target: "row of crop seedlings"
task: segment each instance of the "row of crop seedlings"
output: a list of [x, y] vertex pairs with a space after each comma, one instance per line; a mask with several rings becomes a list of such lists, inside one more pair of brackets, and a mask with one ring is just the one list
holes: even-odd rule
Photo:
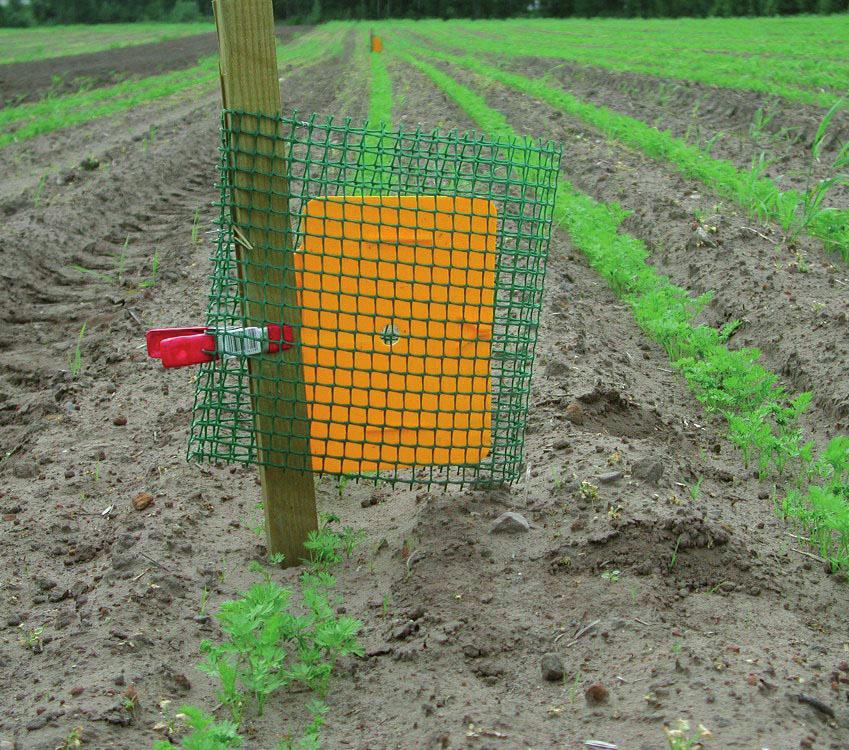
[[[217, 55], [202, 60], [193, 67], [138, 79], [128, 79], [117, 84], [81, 91], [63, 96], [48, 96], [38, 101], [0, 109], [0, 148], [47, 134], [59, 129], [79, 125], [104, 117], [126, 112], [137, 106], [202, 87], [209, 86], [219, 78]], [[278, 62], [282, 67], [311, 65], [341, 53], [345, 35], [345, 27], [334, 25], [305, 35], [297, 41], [284, 45], [278, 45]]]
[[[780, 513], [801, 523], [809, 540], [832, 570], [849, 570], [849, 437], [837, 436], [817, 455], [812, 442], [806, 439], [798, 420], [811, 402], [811, 393], [791, 395], [775, 375], [759, 363], [760, 353], [754, 349], [730, 350], [725, 343], [738, 324], [734, 321], [719, 330], [693, 322], [711, 296], [691, 297], [686, 289], [674, 285], [646, 261], [650, 253], [642, 241], [618, 229], [628, 213], [619, 207], [597, 202], [561, 178], [555, 206], [555, 225], [565, 228], [575, 246], [585, 254], [590, 264], [605, 278], [615, 293], [629, 305], [638, 325], [666, 350], [673, 364], [708, 411], [726, 418], [729, 439], [740, 449], [746, 466], [756, 465], [762, 482], [771, 477], [784, 477], [790, 489], [774, 502]], [[489, 107], [482, 97], [424, 59], [424, 50], [394, 51], [399, 58], [422, 72], [460, 107], [481, 129], [497, 135], [517, 137], [502, 113]]]
[[[350, 557], [363, 535], [349, 527], [339, 528], [339, 517], [323, 513], [320, 531], [311, 532], [305, 545], [308, 555], [295, 590], [277, 584], [269, 572], [284, 562], [282, 555], [271, 555], [268, 568], [254, 562], [250, 569], [263, 578], [239, 598], [222, 604], [216, 615], [222, 631], [221, 641], [204, 640], [199, 647], [205, 658], [198, 667], [217, 681], [217, 700], [231, 715], [223, 720], [193, 705], [182, 706], [178, 714], [163, 726], [169, 739], [156, 742], [153, 750], [225, 750], [244, 747], [242, 727], [246, 719], [262, 715], [270, 697], [288, 689], [308, 690], [311, 695], [302, 712], [304, 716], [289, 723], [301, 728], [292, 735], [281, 738], [274, 750], [317, 750], [321, 745], [321, 731], [330, 709], [325, 700], [333, 670], [340, 657], [364, 654], [357, 638], [362, 622], [338, 612], [343, 611], [341, 596], [336, 591], [335, 570], [344, 559]], [[352, 77], [366, 73], [364, 56], [354, 55]], [[391, 109], [391, 99], [381, 105]]]
[[[719, 49], [707, 54], [702, 50], [682, 49], [680, 37], [674, 44], [653, 40], [650, 46], [642, 40], [630, 38], [625, 30], [614, 36], [594, 40], [568, 33], [561, 35], [534, 25], [515, 22], [486, 22], [468, 26], [455, 26], [451, 35], [453, 47], [473, 51], [489, 51], [501, 57], [539, 57], [692, 81], [729, 88], [746, 89], [828, 108], [841, 99], [849, 83], [849, 67], [844, 60], [831, 60], [827, 66], [820, 57], [798, 59], [782, 54], [780, 49], [761, 58], [757, 54], [735, 55]], [[445, 36], [437, 22], [415, 24], [415, 32], [444, 40]]]
[[[687, 178], [696, 179], [722, 196], [734, 201], [758, 220], [774, 220], [781, 226], [787, 242], [791, 244], [803, 233], [820, 239], [827, 249], [838, 253], [849, 264], [849, 211], [824, 206], [827, 196], [834, 188], [849, 181], [849, 142], [833, 158], [826, 178], [809, 181], [805, 190], [782, 190], [763, 173], [769, 164], [763, 159], [754, 162], [750, 170], [740, 170], [730, 161], [713, 158], [709, 152], [632, 117], [583, 101], [566, 91], [545, 81], [524, 76], [483, 61], [480, 57], [457, 55], [439, 49], [416, 46], [413, 38], [404, 35], [406, 48], [417, 55], [444, 61], [470, 70], [479, 75], [544, 101], [550, 105], [595, 127], [611, 140], [636, 149], [653, 159], [670, 166]], [[823, 118], [812, 143], [812, 160], [817, 163], [822, 157], [826, 133], [835, 115], [844, 105], [836, 100]], [[469, 50], [493, 55], [516, 46], [478, 37], [469, 42]], [[416, 30], [440, 48], [443, 41], [434, 34]], [[534, 52], [545, 57], [544, 49]]]

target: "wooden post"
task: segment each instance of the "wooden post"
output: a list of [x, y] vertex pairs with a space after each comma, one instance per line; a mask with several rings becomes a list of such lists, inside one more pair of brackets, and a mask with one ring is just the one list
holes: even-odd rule
[[[239, 131], [232, 136], [233, 218], [237, 256], [246, 299], [244, 312], [250, 326], [275, 322], [291, 324], [298, 336], [300, 321], [292, 259], [293, 246], [288, 212], [286, 163], [276, 120], [241, 116]], [[266, 462], [286, 463], [287, 468], [260, 465], [268, 548], [270, 553], [284, 553], [286, 566], [296, 565], [306, 556], [303, 544], [309, 532], [317, 528], [315, 494], [309, 446], [309, 422], [306, 408], [300, 348], [296, 339], [295, 346], [268, 362], [248, 361], [252, 372], [251, 389], [260, 455]], [[219, 45], [221, 88], [224, 108], [278, 117], [281, 109], [272, 0], [213, 0]]]

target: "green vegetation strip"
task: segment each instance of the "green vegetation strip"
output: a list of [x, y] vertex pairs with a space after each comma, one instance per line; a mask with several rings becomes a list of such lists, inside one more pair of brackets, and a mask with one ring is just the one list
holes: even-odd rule
[[24, 29], [0, 29], [0, 64], [23, 62], [116, 49], [148, 43], [155, 43], [183, 37], [213, 32], [215, 27], [209, 22], [192, 23], [127, 23], [84, 25], [53, 25]]
[[[730, 350], [725, 343], [738, 324], [733, 322], [719, 330], [693, 322], [711, 296], [691, 297], [686, 289], [674, 285], [646, 261], [650, 253], [642, 241], [618, 230], [628, 212], [620, 207], [597, 202], [561, 178], [558, 184], [555, 212], [556, 221], [567, 230], [575, 246], [585, 254], [590, 264], [605, 278], [614, 292], [630, 307], [638, 325], [665, 348], [671, 360], [709, 412], [721, 415], [727, 420], [730, 440], [741, 449], [745, 463], [756, 462], [763, 480], [772, 474], [782, 475], [793, 466], [795, 489], [781, 502], [781, 512], [801, 522], [812, 542], [833, 569], [849, 569], [849, 437], [835, 437], [821, 455], [815, 459], [813, 444], [805, 441], [798, 420], [812, 399], [808, 392], [794, 397], [787, 393], [776, 375], [759, 364], [760, 352], [752, 348]], [[395, 53], [422, 72], [461, 107], [480, 128], [499, 135], [516, 136], [503, 114], [489, 107], [483, 97], [465, 87], [438, 68], [409, 54]]]
[[[439, 59], [468, 69], [484, 77], [539, 99], [597, 128], [609, 138], [637, 149], [653, 159], [670, 165], [684, 176], [698, 180], [721, 195], [735, 201], [752, 215], [778, 222], [791, 242], [803, 232], [821, 239], [827, 248], [838, 252], [849, 263], [849, 211], [823, 207], [822, 201], [832, 185], [840, 181], [839, 170], [849, 168], [849, 143], [835, 160], [834, 181], [815, 180], [807, 191], [781, 191], [772, 180], [762, 176], [765, 164], [762, 160], [747, 171], [741, 171], [730, 161], [713, 158], [708, 152], [634, 118], [582, 101], [564, 90], [550, 85], [544, 80], [528, 78], [481, 62], [479, 58], [457, 56], [435, 50], [411, 47], [412, 53]], [[826, 125], [837, 108], [836, 104], [825, 120], [815, 143], [820, 144]]]
[[[0, 148], [63, 128], [81, 124], [92, 120], [126, 111], [141, 104], [184, 92], [196, 86], [207, 85], [218, 80], [217, 57], [208, 57], [194, 67], [139, 79], [125, 81], [117, 84], [58, 97], [49, 97], [40, 101], [0, 110]], [[278, 61], [281, 66], [314, 64], [323, 58], [341, 53], [344, 30], [337, 26], [329, 33], [324, 30], [307, 34], [296, 42], [278, 47]]]
[[[708, 51], [682, 51], [680, 39], [678, 46], [655, 46], [652, 36], [632, 36], [628, 34], [628, 22], [624, 22], [620, 34], [609, 24], [600, 23], [597, 29], [610, 29], [612, 33], [600, 38], [591, 31], [560, 36], [513, 21], [491, 21], [454, 23], [448, 35], [444, 23], [433, 21], [406, 26], [432, 41], [471, 53], [494, 55], [498, 57], [532, 57], [547, 58], [612, 69], [694, 81], [718, 87], [750, 90], [818, 106], [829, 107], [839, 100], [849, 83], [849, 67], [841, 60], [826, 65], [784, 60], [781, 54], [760, 58], [756, 56], [729, 56]], [[817, 43], [826, 47], [829, 38], [820, 36]], [[844, 17], [835, 17], [844, 25]]]
[[371, 53], [371, 85], [368, 116], [368, 120], [372, 127], [379, 127], [382, 122], [391, 127], [393, 102], [391, 82], [389, 74], [385, 64], [385, 56], [381, 53]]
[[[199, 668], [219, 681], [218, 702], [230, 712], [230, 720], [220, 720], [194, 706], [183, 706], [167, 730], [168, 740], [155, 742], [153, 750], [224, 750], [243, 747], [244, 741], [238, 730], [248, 712], [262, 717], [268, 698], [280, 690], [297, 688], [310, 691], [315, 697], [307, 706], [311, 718], [299, 739], [284, 739], [276, 746], [277, 750], [317, 750], [320, 745], [320, 732], [328, 708], [324, 700], [336, 661], [343, 655], [364, 653], [356, 639], [362, 623], [350, 617], [337, 614], [340, 599], [334, 592], [336, 582], [332, 572], [345, 556], [349, 557], [362, 535], [347, 527], [338, 532], [330, 528], [339, 518], [327, 516], [320, 531], [311, 532], [305, 546], [309, 555], [299, 581], [297, 598], [291, 589], [279, 586], [258, 562], [251, 567], [265, 579], [252, 587], [239, 598], [222, 604], [217, 615], [224, 637], [223, 642], [202, 641], [200, 648], [206, 657]], [[177, 745], [173, 744], [177, 720], [182, 720], [189, 728]], [[273, 565], [282, 559], [271, 559]]]

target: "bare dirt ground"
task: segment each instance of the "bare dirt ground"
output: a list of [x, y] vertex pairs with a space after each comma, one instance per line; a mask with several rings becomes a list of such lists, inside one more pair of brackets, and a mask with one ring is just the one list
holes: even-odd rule
[[[74, 92], [82, 86], [91, 88], [117, 82], [132, 77], [142, 77], [190, 67], [196, 64], [199, 59], [217, 53], [216, 33], [212, 32], [203, 34], [159, 42], [69, 56], [50, 58], [38, 61], [0, 65], [0, 107], [38, 100], [48, 94], [57, 95]], [[278, 28], [278, 38], [284, 41], [305, 27], [288, 26]]]
[[[763, 93], [711, 86], [691, 81], [665, 79], [644, 74], [615, 71], [596, 67], [564, 64], [550, 59], [525, 58], [516, 61], [517, 70], [534, 77], [549, 75], [562, 87], [580, 99], [659, 127], [695, 145], [708, 148], [714, 157], [729, 160], [745, 171], [763, 154], [768, 159], [764, 174], [777, 182], [782, 189], [805, 189], [809, 181], [827, 176], [838, 150], [849, 138], [849, 113], [842, 109], [835, 113], [824, 136], [821, 158], [815, 161], [810, 147], [827, 110]], [[845, 206], [849, 197], [849, 188], [837, 185], [826, 201], [827, 205]]]
[[652, 261], [676, 283], [698, 294], [714, 290], [715, 297], [704, 318], [715, 326], [739, 319], [744, 323], [732, 339], [735, 345], [760, 347], [771, 370], [782, 373], [797, 390], [812, 390], [824, 413], [811, 422], [829, 436], [845, 427], [849, 413], [849, 383], [844, 372], [849, 355], [849, 268], [837, 254], [824, 251], [817, 241], [802, 239], [795, 251], [780, 248], [780, 228], [758, 223], [733, 204], [720, 199], [695, 181], [683, 179], [675, 172], [633, 150], [616, 146], [591, 128], [544, 103], [453, 68], [450, 74], [485, 95], [490, 105], [504, 112], [515, 129], [564, 142], [567, 177], [580, 189], [605, 202], [615, 202], [633, 211], [623, 228], [644, 240], [653, 252]]
[[[365, 658], [342, 662], [328, 699], [327, 748], [577, 748], [590, 738], [646, 750], [665, 747], [662, 725], [684, 717], [713, 731], [707, 748], [843, 749], [849, 746], [849, 650], [845, 579], [828, 575], [773, 513], [769, 486], [758, 482], [672, 371], [662, 349], [649, 342], [562, 231], [554, 232], [527, 441], [527, 476], [512, 488], [446, 493], [319, 484], [319, 506], [366, 533], [366, 541], [338, 574], [347, 613], [362, 620]], [[205, 228], [214, 215], [217, 99], [211, 95], [140, 114], [139, 132], [158, 117], [157, 139], [143, 150], [131, 133], [95, 151], [100, 166], [66, 182], [49, 181], [37, 207], [27, 195], [4, 193], [0, 285], [0, 446], [12, 455], [0, 464], [0, 738], [21, 750], [54, 750], [79, 725], [87, 748], [134, 750], [152, 745], [163, 699], [212, 707], [217, 703], [211, 679], [197, 670], [200, 639], [216, 637], [218, 626], [200, 607], [206, 589], [209, 614], [256, 580], [247, 565], [264, 557], [255, 470], [186, 464], [183, 458], [193, 392], [191, 372], [163, 370], [144, 355], [144, 328], [201, 321], [207, 292], [209, 240], [191, 241], [195, 210]], [[798, 339], [797, 366], [821, 396], [811, 424], [820, 438], [833, 430], [841, 406], [838, 367], [845, 364], [845, 320], [809, 316], [807, 295], [823, 297], [829, 317], [846, 310], [837, 281], [845, 278], [815, 246], [806, 247], [810, 272], [791, 273], [768, 241], [753, 245], [733, 212], [716, 221], [719, 247], [685, 251], [694, 207], [716, 201], [687, 184], [529, 100], [490, 89], [486, 95], [525, 131], [564, 139], [564, 176], [599, 198], [637, 201], [629, 230], [656, 243], [655, 259], [688, 286], [717, 288], [716, 321], [748, 303], [741, 341], [766, 343], [785, 328], [767, 354], [779, 363]], [[285, 107], [362, 118], [368, 99], [366, 73], [347, 57], [285, 76]], [[467, 128], [468, 120], [418, 73], [393, 62], [397, 123]], [[249, 721], [247, 747], [268, 750], [303, 718], [305, 695], [275, 696], [262, 718]], [[523, 513], [533, 526], [516, 535], [492, 534], [493, 520], [505, 509]], [[122, 250], [124, 284], [71, 270], [73, 263], [113, 276]], [[558, 654], [564, 676], [545, 680], [540, 665], [548, 653]], [[161, 262], [156, 284], [139, 292], [156, 250]], [[67, 372], [84, 321], [80, 376]], [[140, 698], [135, 716], [120, 707], [131, 685]], [[20, 637], [43, 626], [42, 648], [30, 649]], [[154, 495], [153, 505], [137, 512], [130, 501], [141, 491]], [[8, 156], [11, 178], [28, 167]], [[275, 580], [292, 581], [296, 571], [276, 571]], [[831, 344], [838, 364], [820, 361]], [[760, 311], [774, 297], [783, 305]], [[582, 480], [599, 489], [581, 492]]]

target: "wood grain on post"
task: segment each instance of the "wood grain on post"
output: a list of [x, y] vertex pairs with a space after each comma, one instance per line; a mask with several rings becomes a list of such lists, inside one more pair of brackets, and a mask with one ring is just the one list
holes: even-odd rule
[[[300, 320], [292, 258], [293, 249], [289, 215], [287, 168], [277, 122], [281, 108], [272, 4], [272, 0], [213, 0], [219, 45], [221, 86], [224, 108], [270, 116], [266, 118], [240, 116], [231, 141], [232, 197], [235, 246], [245, 300], [244, 311], [248, 326], [284, 322], [295, 329], [295, 347], [265, 361], [249, 360], [251, 371], [251, 396], [254, 410], [269, 553], [284, 553], [286, 566], [297, 565], [306, 555], [303, 544], [310, 530], [318, 528], [301, 355], [297, 340]], [[284, 464], [287, 468], [279, 468], [268, 463]]]

